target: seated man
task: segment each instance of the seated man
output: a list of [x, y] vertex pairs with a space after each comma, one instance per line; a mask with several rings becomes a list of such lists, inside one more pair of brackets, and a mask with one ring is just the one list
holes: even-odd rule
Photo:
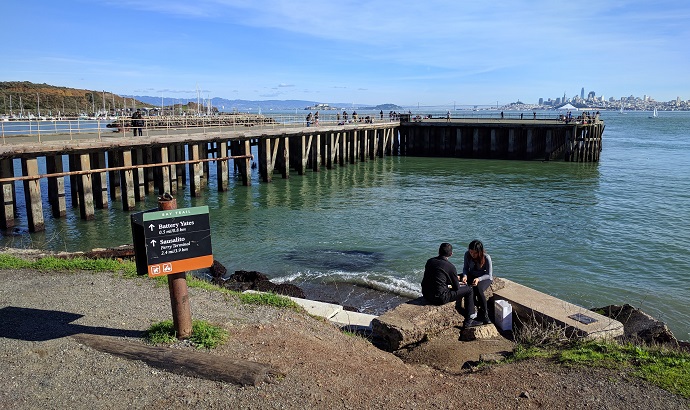
[[424, 276], [421, 284], [423, 297], [429, 302], [436, 305], [442, 305], [453, 301], [458, 302], [463, 298], [466, 312], [463, 327], [469, 327], [481, 325], [483, 323], [473, 320], [472, 316], [476, 316], [474, 304], [474, 299], [473, 288], [460, 283], [456, 268], [448, 259], [452, 254], [452, 245], [448, 243], [442, 243], [439, 248], [439, 255], [428, 260], [425, 266]]

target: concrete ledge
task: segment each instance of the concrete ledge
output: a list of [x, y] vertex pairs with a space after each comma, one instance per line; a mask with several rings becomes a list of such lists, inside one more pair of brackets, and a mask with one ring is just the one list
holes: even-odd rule
[[316, 316], [323, 317], [329, 319], [334, 316], [339, 312], [343, 311], [343, 306], [338, 305], [293, 297], [288, 297], [297, 304], [304, 308], [308, 313]]
[[367, 329], [371, 329], [372, 321], [376, 316], [374, 315], [355, 312], [345, 310], [341, 310], [333, 316], [328, 319], [334, 323], [352, 330], [360, 329], [363, 328]]
[[[325, 318], [338, 325], [354, 329], [371, 329], [372, 320], [377, 316], [356, 312], [343, 310], [343, 306], [334, 304], [305, 299], [293, 297], [287, 297], [303, 308], [308, 314]], [[252, 290], [248, 290], [244, 293], [266, 293]]]
[[[624, 331], [622, 323], [584, 308], [511, 281], [504, 279], [505, 285], [502, 289], [494, 291], [495, 300], [506, 300], [512, 305], [513, 315], [523, 321], [527, 321], [535, 319], [542, 322], [554, 323], [563, 328], [569, 337], [595, 338], [612, 338], [623, 335]], [[593, 319], [592, 323], [586, 324], [571, 317], [579, 314], [586, 321]]]

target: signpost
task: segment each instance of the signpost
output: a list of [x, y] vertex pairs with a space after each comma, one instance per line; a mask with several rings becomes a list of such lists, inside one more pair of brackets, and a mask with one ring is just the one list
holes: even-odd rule
[[[159, 211], [148, 211], [132, 216], [132, 225], [137, 271], [150, 277], [168, 275], [168, 281], [174, 325], [178, 339], [190, 338], [192, 331], [191, 312], [186, 281], [186, 271], [210, 267], [213, 263], [208, 206], [177, 209], [176, 200], [167, 194], [159, 198]], [[145, 250], [145, 256], [141, 255]]]
[[208, 206], [148, 212], [143, 214], [148, 276], [153, 277], [210, 267], [213, 262]]

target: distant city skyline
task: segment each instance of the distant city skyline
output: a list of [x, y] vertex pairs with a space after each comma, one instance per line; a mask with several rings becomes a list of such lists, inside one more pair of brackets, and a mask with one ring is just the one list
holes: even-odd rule
[[690, 53], [681, 51], [690, 38], [690, 3], [665, 0], [653, 3], [628, 0], [579, 6], [563, 1], [451, 2], [432, 0], [423, 4], [404, 1], [365, 2], [357, 0], [336, 2], [267, 0], [258, 3], [233, 0], [202, 0], [195, 2], [176, 0], [123, 0], [54, 2], [30, 0], [3, 4], [4, 60], [0, 68], [0, 81], [29, 81], [83, 89], [104, 90], [121, 95], [149, 95], [194, 99], [199, 89], [204, 98], [306, 100], [321, 102], [347, 101], [353, 104], [395, 103], [401, 105], [500, 105], [518, 101], [536, 103], [541, 98], [570, 97], [598, 89], [615, 98], [648, 95], [657, 101], [690, 100], [690, 79], [686, 72], [690, 62]]

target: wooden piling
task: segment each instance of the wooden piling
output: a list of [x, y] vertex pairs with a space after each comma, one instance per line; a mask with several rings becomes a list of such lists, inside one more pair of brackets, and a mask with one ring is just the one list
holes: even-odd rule
[[[224, 192], [228, 191], [229, 185], [229, 181], [228, 160], [220, 160], [216, 162], [216, 170], [218, 190], [220, 192]], [[228, 146], [227, 141], [218, 141], [217, 145], [218, 153], [218, 157], [228, 157]]]
[[[111, 201], [116, 202], [121, 200], [121, 196], [122, 194], [120, 186], [120, 175], [118, 171], [109, 171], [108, 176], [108, 187]], [[109, 150], [106, 157], [107, 161], [107, 168], [113, 168], [121, 166], [121, 150]]]
[[[44, 231], [45, 227], [41, 197], [40, 179], [36, 179], [24, 180], [24, 191], [25, 201], [27, 208], [27, 218], [29, 231], [34, 232]], [[24, 158], [21, 160], [23, 176], [39, 176], [38, 162], [36, 158]]]
[[[48, 198], [51, 209], [51, 213], [54, 218], [66, 217], [65, 181], [65, 177], [50, 177], [48, 180]], [[47, 156], [46, 159], [46, 171], [50, 174], [64, 172], [62, 154]]]
[[[201, 180], [203, 171], [202, 162], [193, 162], [189, 164], [189, 175], [190, 195], [193, 197], [201, 197]], [[200, 153], [201, 149], [199, 145], [191, 143], [188, 146], [188, 157], [190, 161], [195, 161], [200, 159]]]
[[[135, 209], [136, 203], [136, 199], [134, 177], [134, 169], [130, 169], [120, 170], [120, 179], [121, 197], [124, 211], [131, 211]], [[132, 151], [127, 149], [120, 151], [119, 155], [120, 159], [119, 162], [123, 167], [129, 167], [133, 166]]]
[[[2, 206], [0, 206], [0, 228], [7, 229], [15, 226], [15, 193], [14, 182], [7, 181], [0, 183], [0, 187], [2, 192]], [[0, 178], [10, 178], [14, 176], [13, 159], [0, 159]]]
[[[80, 215], [83, 220], [91, 220], [95, 218], [94, 211], [94, 204], [92, 180], [92, 174], [86, 174], [79, 175], [77, 179], [78, 183], [79, 201], [79, 205]], [[90, 160], [90, 155], [87, 153], [79, 155], [79, 171], [87, 171], [91, 169]]]
[[[78, 208], [79, 206], [78, 175], [69, 175], [70, 185], [70, 192], [71, 208]], [[79, 156], [76, 154], [69, 154], [68, 157], [68, 165], [69, 171], [75, 172], [79, 170]]]
[[[108, 209], [108, 197], [107, 174], [106, 172], [99, 172], [92, 175], [92, 186], [94, 206], [98, 209]], [[90, 154], [91, 167], [94, 169], [104, 169], [107, 167], [106, 160], [106, 155], [105, 151], [98, 151]]]

